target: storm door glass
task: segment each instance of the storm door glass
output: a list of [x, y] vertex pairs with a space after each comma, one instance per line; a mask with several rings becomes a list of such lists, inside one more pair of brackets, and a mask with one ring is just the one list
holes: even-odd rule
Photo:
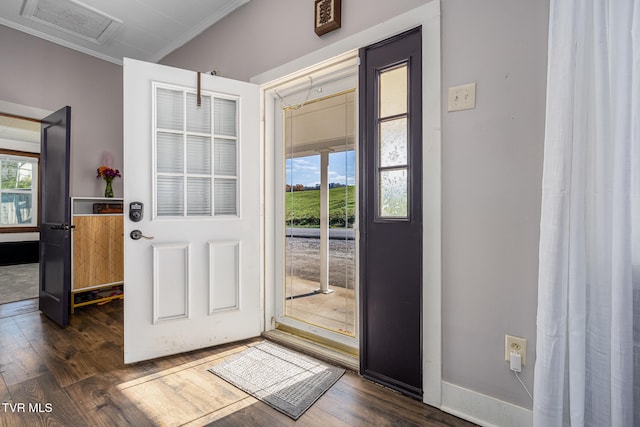
[[355, 98], [354, 90], [320, 99], [296, 108], [290, 108], [285, 111], [285, 209], [285, 316], [315, 326], [352, 337], [356, 337], [356, 243], [354, 227], [356, 219], [356, 203]]

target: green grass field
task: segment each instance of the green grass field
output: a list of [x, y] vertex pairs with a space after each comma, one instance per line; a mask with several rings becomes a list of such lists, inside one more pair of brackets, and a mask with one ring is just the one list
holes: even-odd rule
[[[290, 192], [286, 192], [286, 224], [290, 227], [307, 227], [312, 228], [319, 227], [320, 223], [320, 190], [306, 190], [308, 191]], [[330, 227], [344, 227], [346, 221], [348, 228], [353, 225], [355, 218], [355, 186], [346, 186], [348, 187], [333, 188], [329, 189], [329, 221]]]

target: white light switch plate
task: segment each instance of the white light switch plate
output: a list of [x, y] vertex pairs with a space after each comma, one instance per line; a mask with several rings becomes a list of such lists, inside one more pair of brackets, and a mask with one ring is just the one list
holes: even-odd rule
[[450, 112], [475, 108], [476, 102], [476, 82], [466, 84], [448, 88], [448, 111]]

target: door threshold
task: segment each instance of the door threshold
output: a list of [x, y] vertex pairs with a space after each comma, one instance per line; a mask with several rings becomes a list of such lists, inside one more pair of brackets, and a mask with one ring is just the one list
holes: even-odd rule
[[289, 348], [355, 372], [359, 373], [359, 360], [358, 356], [346, 352], [332, 347], [326, 344], [321, 343], [280, 330], [273, 330], [262, 332], [262, 337]]

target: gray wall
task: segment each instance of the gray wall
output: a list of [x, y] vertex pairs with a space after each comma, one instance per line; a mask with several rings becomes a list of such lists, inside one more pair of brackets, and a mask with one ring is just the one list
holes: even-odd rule
[[343, 0], [341, 28], [322, 37], [318, 37], [313, 30], [314, 16], [313, 0], [253, 0], [216, 24], [186, 45], [163, 58], [160, 62], [164, 64], [204, 72], [217, 68], [223, 76], [246, 81], [253, 77], [355, 33], [428, 2], [424, 0], [402, 0], [398, 1], [370, 0]]
[[[446, 381], [530, 408], [530, 399], [504, 361], [504, 334], [516, 335], [528, 339], [527, 366], [523, 368], [521, 376], [532, 392], [536, 328], [538, 252], [545, 109], [548, 1], [512, 0], [487, 0], [480, 2], [460, 0], [444, 0], [442, 4], [443, 112], [442, 167], [443, 235], [443, 376]], [[452, 113], [446, 113], [446, 87], [470, 81], [478, 81], [477, 109]]]
[[[528, 387], [532, 389], [535, 354], [535, 326], [539, 227], [545, 103], [548, 1], [514, 0], [442, 0], [442, 92], [443, 96], [442, 147], [443, 329], [443, 379], [448, 382], [531, 409], [531, 401], [503, 360], [505, 333], [528, 338], [527, 364], [521, 375]], [[343, 2], [342, 28], [320, 39], [313, 32], [313, 2], [296, 0], [253, 0], [160, 62], [201, 72], [218, 68], [225, 77], [245, 80], [427, 2], [419, 0], [388, 1], [350, 0]], [[477, 109], [453, 113], [446, 113], [446, 89], [450, 86], [477, 80]]]
[[[122, 67], [0, 25], [0, 100], [53, 111], [68, 105], [72, 107], [71, 120], [72, 125], [71, 142], [71, 195], [76, 196], [103, 196], [105, 184], [95, 178], [97, 168], [100, 164], [104, 150], [113, 153], [115, 168], [122, 168]], [[122, 180], [116, 179], [114, 183], [115, 197], [122, 197]]]

